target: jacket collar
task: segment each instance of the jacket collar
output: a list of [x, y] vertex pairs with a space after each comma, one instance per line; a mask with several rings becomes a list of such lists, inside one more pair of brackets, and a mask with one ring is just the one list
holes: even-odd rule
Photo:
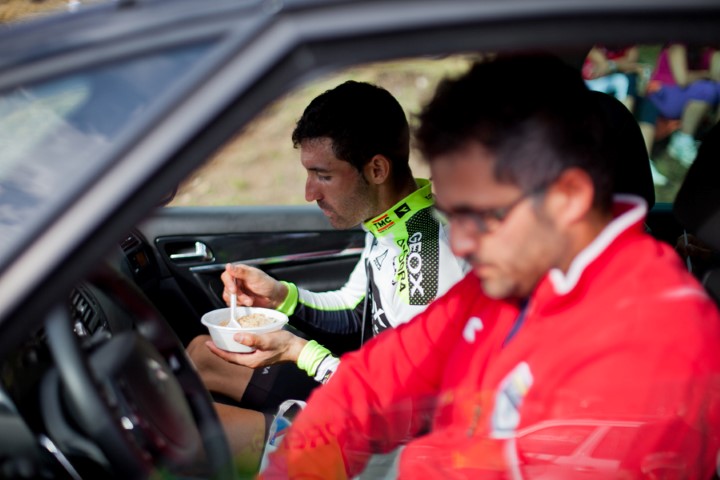
[[639, 196], [623, 194], [616, 194], [614, 198], [614, 218], [589, 245], [585, 248], [573, 259], [566, 274], [558, 269], [552, 269], [548, 275], [549, 281], [557, 295], [566, 295], [575, 288], [586, 269], [592, 263], [624, 232], [635, 229], [642, 230], [642, 225], [647, 213], [647, 202]]

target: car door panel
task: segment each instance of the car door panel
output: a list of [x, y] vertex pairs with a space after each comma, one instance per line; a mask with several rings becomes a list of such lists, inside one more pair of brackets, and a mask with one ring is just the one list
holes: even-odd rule
[[364, 232], [360, 229], [339, 231], [332, 228], [317, 207], [238, 207], [166, 208], [159, 211], [139, 226], [135, 235], [146, 248], [156, 267], [155, 274], [138, 282], [174, 326], [185, 343], [204, 330], [199, 321], [201, 314], [213, 309], [223, 307], [221, 274], [227, 263], [236, 262], [256, 266], [275, 278], [292, 282], [301, 287], [317, 291], [337, 289], [345, 283], [360, 256], [364, 243]]

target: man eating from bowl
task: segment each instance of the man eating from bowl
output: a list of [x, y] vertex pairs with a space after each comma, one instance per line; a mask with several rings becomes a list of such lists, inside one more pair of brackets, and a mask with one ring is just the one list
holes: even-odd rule
[[[306, 200], [317, 203], [333, 227], [345, 230], [360, 225], [367, 232], [364, 252], [345, 285], [337, 291], [315, 293], [275, 279], [256, 268], [245, 265], [228, 265], [222, 277], [225, 286], [224, 299], [229, 302], [231, 294], [237, 294], [238, 304], [277, 309], [291, 316], [291, 324], [306, 325], [331, 333], [346, 334], [356, 332], [362, 336], [366, 326], [371, 327], [371, 336], [409, 321], [438, 296], [445, 292], [465, 274], [466, 264], [454, 256], [449, 247], [446, 229], [432, 215], [433, 196], [429, 181], [413, 177], [409, 164], [409, 128], [404, 112], [395, 98], [383, 88], [350, 80], [318, 96], [306, 108], [292, 135], [293, 144], [300, 149], [300, 160], [307, 173]], [[209, 389], [248, 405], [247, 385], [267, 369], [251, 370], [285, 362], [293, 362], [305, 372], [305, 378], [324, 383], [330, 379], [339, 361], [330, 351], [314, 341], [301, 338], [286, 330], [261, 335], [236, 334], [236, 341], [256, 348], [253, 353], [232, 353], [219, 349], [204, 335], [193, 340], [187, 350]], [[278, 390], [289, 384], [292, 371], [285, 369], [272, 387], [279, 398], [296, 398], [297, 392]], [[277, 402], [256, 406], [260, 409], [277, 407]]]

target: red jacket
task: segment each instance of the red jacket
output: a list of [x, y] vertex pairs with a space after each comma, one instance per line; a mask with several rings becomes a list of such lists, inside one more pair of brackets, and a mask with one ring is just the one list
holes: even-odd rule
[[519, 314], [518, 302], [492, 300], [483, 295], [480, 282], [471, 273], [410, 323], [384, 333], [357, 352], [347, 355], [332, 381], [315, 392], [274, 456], [264, 478], [340, 478], [361, 472], [370, 452], [385, 452], [406, 443], [399, 462], [401, 478], [576, 478], [582, 472], [590, 478], [710, 478], [720, 446], [718, 408], [720, 393], [720, 321], [719, 312], [670, 247], [643, 233], [644, 206], [626, 204], [610, 225], [574, 261], [566, 275], [552, 270], [539, 284], [529, 300], [524, 319], [513, 337], [508, 338]]

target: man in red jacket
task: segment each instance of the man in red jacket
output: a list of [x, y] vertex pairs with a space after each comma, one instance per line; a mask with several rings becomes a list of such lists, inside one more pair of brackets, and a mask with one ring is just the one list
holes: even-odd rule
[[[613, 143], [606, 141], [609, 127], [598, 114], [598, 103], [587, 91], [578, 72], [549, 57], [516, 57], [479, 64], [463, 77], [443, 83], [421, 115], [417, 136], [421, 149], [430, 162], [438, 212], [449, 224], [452, 250], [472, 264], [472, 272], [411, 322], [377, 337], [358, 352], [347, 355], [332, 380], [313, 394], [274, 455], [263, 478], [345, 478], [361, 473], [370, 455], [404, 445], [399, 464], [400, 478], [576, 478], [580, 471], [597, 478], [711, 478], [720, 446], [720, 348], [720, 317], [714, 304], [668, 245], [655, 240], [644, 231], [645, 201], [631, 195], [612, 195]], [[545, 72], [530, 92], [523, 73], [529, 71]]]

